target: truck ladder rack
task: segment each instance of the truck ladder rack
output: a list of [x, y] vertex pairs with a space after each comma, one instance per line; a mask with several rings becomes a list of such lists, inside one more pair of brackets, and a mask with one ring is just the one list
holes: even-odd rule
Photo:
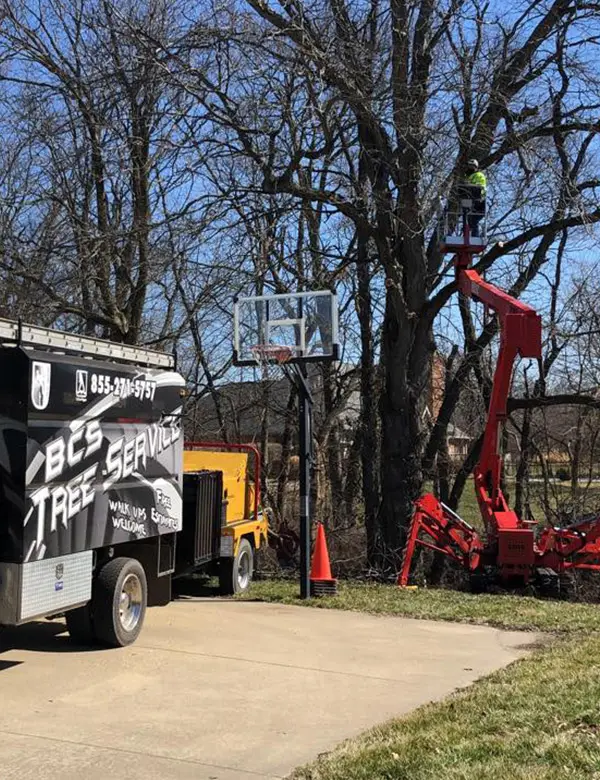
[[23, 323], [11, 320], [0, 318], [0, 342], [14, 344], [18, 346], [38, 348], [99, 358], [158, 368], [174, 369], [174, 359], [172, 355], [155, 350], [118, 343], [96, 338]]

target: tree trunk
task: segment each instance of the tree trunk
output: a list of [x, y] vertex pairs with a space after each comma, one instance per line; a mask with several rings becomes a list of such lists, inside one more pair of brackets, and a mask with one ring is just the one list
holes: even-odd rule
[[327, 462], [328, 473], [329, 495], [329, 503], [333, 527], [338, 527], [342, 524], [345, 524], [343, 515], [344, 511], [343, 500], [343, 464], [341, 456], [341, 447], [339, 426], [337, 423], [333, 425], [325, 444], [326, 452], [326, 456], [323, 460]]
[[382, 509], [380, 521], [385, 572], [390, 574], [398, 570], [407, 527], [412, 516], [414, 501], [420, 493], [422, 484], [421, 458], [424, 439], [422, 412], [425, 401], [425, 391], [431, 367], [430, 355], [431, 333], [419, 331], [414, 324], [414, 318], [406, 316], [400, 292], [393, 281], [388, 288], [382, 338], [382, 359], [384, 374], [384, 387], [380, 401], [380, 410], [382, 427], [381, 468], [382, 490]]
[[295, 422], [295, 412], [297, 400], [297, 392], [295, 386], [291, 385], [286, 406], [285, 421], [281, 444], [281, 460], [280, 471], [277, 482], [277, 494], [276, 503], [280, 521], [285, 523], [286, 517], [287, 495], [287, 487], [289, 479], [290, 469], [290, 458], [293, 447], [293, 429]]
[[521, 437], [520, 456], [515, 479], [515, 512], [520, 518], [529, 517], [529, 483], [530, 471], [531, 449], [530, 439], [531, 435], [531, 410], [524, 410], [523, 421], [521, 432]]
[[269, 456], [269, 437], [270, 415], [271, 397], [270, 386], [263, 382], [261, 403], [263, 408], [263, 413], [261, 417], [260, 438], [259, 447], [262, 461], [261, 468], [261, 483], [260, 488], [262, 495], [268, 495], [268, 479], [270, 467]]
[[[315, 436], [318, 440], [321, 436], [322, 460], [320, 466], [326, 470], [326, 477], [321, 480], [322, 486], [318, 508], [325, 509], [326, 517], [326, 524], [331, 522], [334, 527], [338, 527], [342, 519], [343, 507], [342, 503], [343, 491], [343, 468], [340, 453], [340, 428], [339, 421], [335, 421], [329, 428], [328, 432], [322, 431], [320, 436]], [[335, 406], [334, 377], [331, 364], [325, 363], [321, 368], [320, 374], [322, 382], [322, 416], [325, 421], [335, 412]], [[328, 492], [327, 501], [325, 497], [327, 491]]]
[[363, 235], [358, 235], [357, 277], [357, 312], [359, 320], [361, 344], [360, 383], [360, 415], [358, 423], [360, 434], [362, 477], [362, 494], [364, 505], [364, 516], [367, 545], [367, 561], [369, 566], [376, 568], [378, 563], [377, 524], [379, 504], [378, 454], [378, 428], [376, 382], [376, 372], [374, 361], [371, 285], [371, 272], [368, 257], [368, 239]]
[[349, 528], [357, 526], [356, 504], [359, 493], [360, 485], [360, 468], [361, 464], [360, 457], [363, 450], [361, 438], [362, 432], [359, 427], [355, 433], [345, 461], [345, 470], [343, 494], [343, 502], [345, 522], [344, 527]]
[[575, 522], [576, 518], [577, 507], [579, 496], [579, 481], [582, 446], [582, 431], [585, 415], [585, 411], [579, 410], [576, 423], [575, 438], [573, 443], [570, 474], [571, 490], [571, 499], [573, 516], [571, 521]]

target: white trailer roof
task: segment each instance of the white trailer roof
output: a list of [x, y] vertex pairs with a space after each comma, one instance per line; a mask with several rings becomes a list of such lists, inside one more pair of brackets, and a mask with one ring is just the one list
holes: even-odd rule
[[51, 350], [56, 352], [77, 353], [87, 356], [159, 368], [172, 369], [174, 365], [174, 359], [172, 355], [147, 348], [128, 345], [43, 327], [26, 324], [11, 320], [0, 318], [0, 342], [9, 342], [20, 346]]

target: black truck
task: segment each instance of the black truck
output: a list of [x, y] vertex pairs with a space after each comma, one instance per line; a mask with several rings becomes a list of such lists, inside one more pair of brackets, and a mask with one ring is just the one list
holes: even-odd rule
[[[171, 599], [171, 583], [179, 561], [192, 569], [200, 540], [220, 532], [222, 507], [220, 473], [186, 474], [186, 495], [197, 494], [202, 501], [185, 501], [189, 509], [184, 522], [183, 434], [181, 420], [185, 381], [175, 370], [171, 355], [0, 319], [0, 625], [17, 625], [48, 616], [64, 614], [71, 637], [80, 642], [122, 646], [133, 643], [141, 630], [147, 605], [166, 605]], [[178, 537], [190, 545], [191, 554], [176, 550]], [[219, 543], [216, 537], [210, 546], [219, 557]]]

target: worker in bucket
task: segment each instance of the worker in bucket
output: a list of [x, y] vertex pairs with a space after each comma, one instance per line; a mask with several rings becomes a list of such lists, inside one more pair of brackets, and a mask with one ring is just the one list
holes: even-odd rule
[[480, 170], [478, 160], [474, 159], [469, 159], [466, 165], [465, 175], [460, 187], [461, 191], [461, 197], [466, 197], [473, 202], [468, 214], [468, 221], [471, 237], [480, 237], [480, 231], [479, 226], [486, 213], [486, 203], [487, 179], [484, 172]]

